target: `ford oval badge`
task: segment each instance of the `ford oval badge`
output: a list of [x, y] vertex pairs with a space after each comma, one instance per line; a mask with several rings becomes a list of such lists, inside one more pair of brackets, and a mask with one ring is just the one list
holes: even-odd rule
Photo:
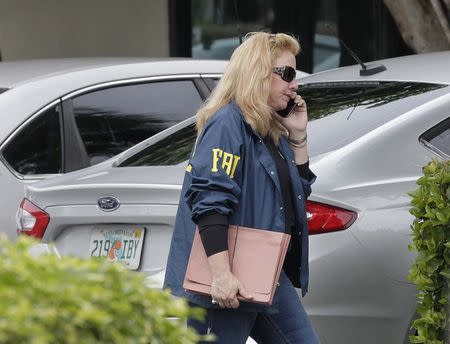
[[100, 198], [99, 198], [97, 202], [99, 208], [104, 211], [113, 211], [119, 208], [120, 204], [119, 200], [117, 198], [110, 196], [105, 196]]

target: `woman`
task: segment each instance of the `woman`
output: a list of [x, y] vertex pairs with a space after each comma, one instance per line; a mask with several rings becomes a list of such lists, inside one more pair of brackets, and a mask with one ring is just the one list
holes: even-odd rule
[[[213, 93], [197, 114], [198, 139], [192, 157], [187, 167], [168, 260], [165, 283], [174, 295], [187, 298], [189, 302], [208, 311], [204, 322], [189, 321], [189, 325], [195, 327], [199, 333], [213, 333], [219, 343], [244, 343], [249, 335], [259, 343], [319, 343], [294, 287], [300, 287], [304, 297], [308, 287], [308, 238], [305, 207], [305, 200], [309, 196], [315, 176], [309, 169], [307, 149], [307, 111], [305, 102], [296, 92], [298, 85], [295, 79], [296, 56], [300, 49], [298, 42], [291, 36], [284, 34], [253, 33], [233, 53], [228, 67]], [[230, 271], [227, 246], [227, 228], [230, 224], [289, 233], [292, 237], [272, 306], [263, 306], [252, 302], [252, 296]], [[182, 287], [196, 224], [198, 225], [213, 277], [211, 297], [187, 292]], [[292, 98], [296, 105], [292, 113], [284, 119], [276, 112], [285, 109]], [[238, 295], [247, 300], [239, 302]]]

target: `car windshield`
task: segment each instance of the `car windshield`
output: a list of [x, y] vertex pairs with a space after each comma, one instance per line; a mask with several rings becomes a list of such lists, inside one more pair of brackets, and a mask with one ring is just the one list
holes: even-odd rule
[[[299, 92], [308, 104], [309, 130], [309, 154], [313, 156], [331, 151], [342, 147], [383, 124], [433, 99], [449, 92], [450, 86], [424, 83], [402, 82], [337, 82], [333, 83], [321, 83], [307, 84], [300, 87]], [[145, 166], [158, 166], [177, 165], [188, 160], [195, 142], [196, 135], [195, 124], [191, 124], [185, 127], [137, 153], [121, 163], [118, 167]]]
[[0, 94], [8, 90], [8, 88], [4, 88], [0, 87]]

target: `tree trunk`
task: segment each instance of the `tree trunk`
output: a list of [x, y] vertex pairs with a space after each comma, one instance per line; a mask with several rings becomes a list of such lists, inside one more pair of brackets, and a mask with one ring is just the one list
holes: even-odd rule
[[449, 0], [384, 0], [384, 3], [391, 13], [406, 44], [417, 53], [446, 50], [450, 49], [450, 43], [449, 6]]

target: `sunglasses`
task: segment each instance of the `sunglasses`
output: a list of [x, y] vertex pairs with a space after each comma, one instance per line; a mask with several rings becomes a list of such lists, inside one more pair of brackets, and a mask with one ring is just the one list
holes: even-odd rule
[[272, 72], [280, 76], [282, 79], [283, 80], [289, 83], [296, 77], [296, 70], [293, 68], [289, 66], [285, 66], [281, 67], [274, 67]]

